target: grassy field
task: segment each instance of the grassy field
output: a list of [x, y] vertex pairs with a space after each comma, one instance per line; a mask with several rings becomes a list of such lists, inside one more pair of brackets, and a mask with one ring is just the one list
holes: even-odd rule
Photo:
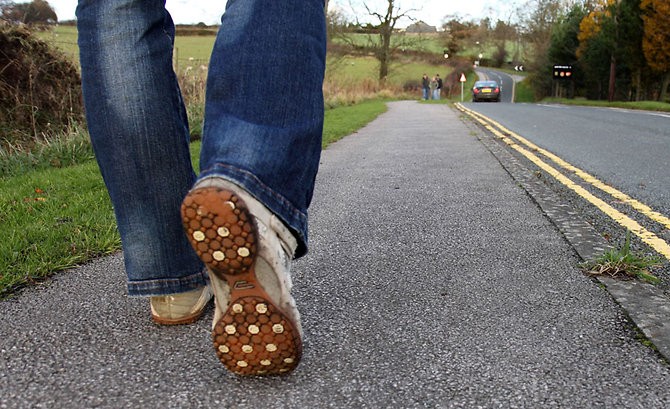
[[[346, 56], [335, 58], [329, 58], [328, 62], [327, 75], [331, 78], [340, 81], [360, 81], [366, 79], [376, 79], [378, 76], [378, 65], [377, 60], [372, 57], [363, 57]], [[388, 81], [390, 84], [402, 86], [405, 82], [413, 80], [419, 82], [424, 72], [431, 76], [438, 72], [443, 77], [447, 75], [451, 69], [445, 65], [442, 66], [412, 61], [394, 63]]]
[[[378, 81], [378, 63], [373, 57], [359, 56], [351, 56], [339, 57], [328, 56], [327, 62], [326, 79], [327, 84], [338, 84], [333, 87], [325, 87], [326, 99], [339, 99], [329, 94], [331, 89], [341, 89], [346, 86], [347, 96], [341, 100], [360, 101], [379, 97], [380, 87]], [[178, 35], [175, 39], [174, 57], [177, 74], [183, 74], [188, 71], [192, 73], [207, 65], [214, 42], [215, 36], [184, 36]], [[411, 82], [418, 82], [424, 73], [431, 75], [438, 73], [445, 78], [450, 69], [445, 65], [434, 65], [408, 59], [391, 64], [391, 73], [384, 87], [391, 93], [386, 92], [380, 97], [387, 98], [395, 96], [402, 98], [409, 97], [403, 93], [402, 87]], [[72, 26], [58, 26], [54, 31], [40, 32], [39, 36], [56, 46], [78, 63], [77, 29]], [[435, 52], [442, 52], [436, 35], [422, 36], [421, 46]], [[338, 102], [326, 106], [339, 106]]]
[[[438, 33], [415, 34], [411, 33], [407, 33], [402, 35], [397, 35], [392, 37], [392, 46], [403, 48], [402, 45], [405, 44], [407, 49], [432, 53], [442, 54], [444, 49]], [[341, 36], [334, 36], [332, 42], [339, 44], [352, 44], [358, 46], [366, 46], [379, 40], [376, 35], [360, 33], [347, 33]]]
[[[184, 67], [195, 64], [208, 64], [216, 36], [176, 36], [174, 49], [175, 65], [179, 67]], [[54, 45], [70, 57], [78, 64], [79, 57], [79, 51], [77, 43], [77, 29], [73, 26], [64, 26], [60, 25], [51, 31], [38, 32], [38, 36], [48, 42]]]

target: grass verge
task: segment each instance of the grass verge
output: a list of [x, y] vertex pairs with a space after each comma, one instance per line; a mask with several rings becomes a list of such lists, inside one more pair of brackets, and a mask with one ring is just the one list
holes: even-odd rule
[[520, 103], [531, 103], [535, 102], [534, 92], [530, 86], [529, 87], [528, 81], [521, 81], [516, 83], [515, 88], [515, 101], [513, 102]]
[[0, 180], [0, 223], [3, 227], [3, 239], [0, 243], [0, 298], [25, 285], [38, 282], [56, 271], [63, 270], [98, 256], [111, 253], [120, 247], [120, 240], [117, 233], [111, 204], [94, 160], [68, 168], [35, 170], [23, 175]]
[[542, 101], [544, 103], [554, 103], [568, 105], [590, 106], [597, 107], [608, 107], [628, 109], [641, 110], [655, 111], [670, 112], [670, 103], [659, 102], [657, 101], [632, 101], [628, 102], [620, 101], [616, 101], [612, 102], [604, 101], [589, 100], [581, 98], [569, 99], [547, 98]]
[[[3, 238], [0, 242], [0, 299], [5, 298], [23, 287], [40, 282], [54, 273], [71, 268], [97, 257], [118, 251], [121, 246], [111, 203], [95, 161], [84, 155], [76, 165], [65, 167], [22, 167], [20, 172], [15, 170], [0, 178], [0, 222]], [[326, 111], [325, 116], [323, 148], [364, 126], [386, 110], [386, 103], [381, 100], [373, 100], [351, 106], [342, 107]], [[200, 143], [194, 141], [191, 145], [191, 157], [197, 169]], [[38, 161], [46, 165], [51, 162], [46, 151]], [[58, 150], [68, 152], [68, 148], [63, 147]], [[79, 146], [80, 142], [77, 138], [74, 143]], [[27, 158], [32, 162], [36, 158]]]
[[386, 103], [384, 100], [370, 100], [351, 106], [346, 106], [328, 110], [325, 113], [322, 148], [326, 148], [330, 144], [340, 139], [345, 136], [353, 133], [357, 130], [365, 126], [379, 115], [387, 110]]

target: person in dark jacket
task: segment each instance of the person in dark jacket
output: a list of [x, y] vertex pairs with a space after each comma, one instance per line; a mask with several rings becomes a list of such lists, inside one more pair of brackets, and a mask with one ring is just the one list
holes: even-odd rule
[[438, 100], [440, 99], [441, 94], [441, 90], [443, 86], [443, 80], [441, 79], [439, 74], [436, 74], [437, 87], [434, 92], [433, 99]]

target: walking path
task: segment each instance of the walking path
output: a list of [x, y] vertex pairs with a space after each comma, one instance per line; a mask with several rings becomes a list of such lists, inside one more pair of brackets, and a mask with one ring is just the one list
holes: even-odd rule
[[0, 408], [163, 408], [215, 407], [256, 408], [486, 408], [501, 407], [542, 408], [565, 407], [660, 408], [670, 406], [670, 369], [661, 356], [638, 340], [638, 331], [606, 290], [577, 269], [578, 256], [536, 205], [454, 112], [443, 105], [396, 102], [372, 124], [324, 150], [310, 220], [311, 252], [293, 265], [294, 293], [302, 313], [305, 332], [303, 361], [294, 374], [285, 377], [241, 378], [227, 373], [213, 352], [209, 336], [212, 310], [193, 326], [159, 327], [151, 323], [147, 300], [126, 297], [121, 254], [101, 259], [0, 303]]

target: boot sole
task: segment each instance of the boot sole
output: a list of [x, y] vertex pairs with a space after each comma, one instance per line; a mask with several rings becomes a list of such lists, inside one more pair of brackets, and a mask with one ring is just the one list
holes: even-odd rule
[[264, 375], [285, 373], [294, 369], [302, 356], [302, 344], [300, 335], [286, 313], [272, 301], [256, 277], [254, 266], [257, 253], [257, 227], [244, 202], [232, 192], [221, 188], [205, 187], [189, 192], [182, 205], [182, 219], [187, 236], [198, 256], [215, 276], [227, 282], [231, 289], [230, 302], [223, 316], [214, 326], [212, 336], [215, 350], [220, 361], [232, 372], [242, 375]]
[[181, 325], [190, 324], [195, 322], [199, 320], [202, 315], [204, 311], [205, 307], [202, 308], [202, 309], [190, 315], [177, 319], [170, 319], [162, 318], [159, 316], [152, 314], [152, 319], [156, 324], [163, 325]]

